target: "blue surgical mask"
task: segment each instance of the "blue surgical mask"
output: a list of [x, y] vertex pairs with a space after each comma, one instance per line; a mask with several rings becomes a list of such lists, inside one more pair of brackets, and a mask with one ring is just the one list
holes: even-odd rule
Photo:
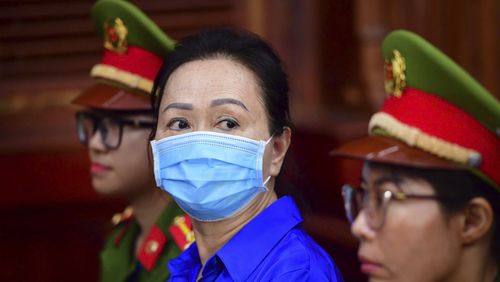
[[260, 193], [268, 190], [265, 185], [270, 178], [263, 180], [262, 170], [265, 147], [272, 137], [266, 141], [258, 141], [242, 137], [214, 132], [197, 131], [195, 132], [169, 137], [156, 141], [151, 141], [154, 164], [154, 173], [157, 186], [169, 193], [183, 210], [193, 218], [202, 221], [216, 221], [228, 218], [236, 214], [245, 207]]

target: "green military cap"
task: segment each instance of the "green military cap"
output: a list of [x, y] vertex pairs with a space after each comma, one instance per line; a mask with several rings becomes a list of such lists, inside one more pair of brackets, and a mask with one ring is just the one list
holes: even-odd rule
[[406, 30], [398, 30], [389, 34], [383, 42], [382, 51], [385, 62], [385, 89], [388, 95], [380, 111], [373, 115], [369, 124], [369, 137], [349, 143], [333, 152], [333, 154], [360, 158], [368, 160], [413, 166], [453, 169], [467, 169], [477, 174], [496, 188], [500, 187], [500, 104], [493, 96], [463, 69], [447, 56], [420, 36]]
[[118, 110], [137, 109], [150, 109], [149, 95], [152, 89], [154, 79], [162, 64], [164, 57], [174, 49], [175, 42], [171, 39], [150, 19], [141, 11], [131, 3], [120, 0], [100, 0], [95, 3], [92, 9], [92, 18], [98, 33], [103, 40], [104, 53], [101, 61], [94, 66], [91, 71], [91, 76], [97, 79], [97, 83], [88, 89], [77, 98], [73, 103], [94, 108]]
[[[464, 70], [446, 55], [417, 34], [403, 30], [399, 30], [391, 33], [387, 36], [383, 42], [382, 48], [383, 58], [392, 65], [396, 51], [405, 61], [406, 69], [404, 73], [406, 80], [405, 84], [409, 87], [413, 87], [444, 99], [467, 113], [488, 128], [494, 132], [500, 130], [500, 106], [498, 101], [481, 85]], [[387, 79], [386, 82], [386, 92], [391, 94], [398, 90], [396, 87], [391, 90], [391, 85], [395, 85], [394, 80]]]

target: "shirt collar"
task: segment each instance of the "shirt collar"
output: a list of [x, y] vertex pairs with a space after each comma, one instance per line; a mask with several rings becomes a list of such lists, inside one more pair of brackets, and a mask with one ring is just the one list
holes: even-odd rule
[[[245, 226], [232, 238], [211, 258], [207, 262], [207, 267], [216, 256], [221, 260], [231, 277], [236, 281], [244, 281], [254, 271], [264, 258], [271, 250], [288, 232], [303, 220], [296, 205], [290, 196], [284, 196], [273, 203], [259, 214]], [[168, 264], [172, 277], [181, 276], [189, 281], [195, 281], [201, 266], [199, 255], [196, 243], [195, 241], [191, 246], [182, 253], [178, 258], [171, 260]]]
[[216, 254], [224, 264], [228, 272], [235, 281], [244, 281], [254, 271], [264, 258], [271, 250], [288, 232], [303, 220], [296, 205], [290, 196], [284, 196], [273, 203], [259, 214], [245, 226], [225, 245]]
[[196, 242], [193, 242], [189, 247], [176, 258], [169, 261], [168, 263], [168, 267], [171, 273], [172, 278], [179, 276], [188, 278], [187, 281], [195, 281], [197, 277], [199, 271], [201, 267], [201, 263], [197, 247]]

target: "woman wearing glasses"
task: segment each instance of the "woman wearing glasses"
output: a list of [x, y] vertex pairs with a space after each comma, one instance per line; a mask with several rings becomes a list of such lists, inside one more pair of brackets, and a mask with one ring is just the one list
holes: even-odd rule
[[168, 260], [177, 256], [193, 240], [189, 220], [167, 194], [155, 187], [148, 155], [148, 145], [149, 135], [155, 124], [149, 96], [155, 75], [161, 65], [162, 58], [172, 50], [173, 42], [148, 18], [134, 6], [123, 0], [100, 0], [94, 6], [92, 12], [93, 19], [100, 33], [104, 35], [104, 45], [106, 49], [102, 61], [93, 67], [91, 74], [98, 82], [78, 97], [73, 103], [87, 108], [77, 114], [78, 135], [81, 142], [88, 146], [92, 184], [96, 192], [102, 195], [126, 200], [130, 205], [124, 212], [113, 217], [114, 228], [108, 236], [101, 254], [101, 281], [165, 281], [170, 276], [166, 264]]
[[152, 145], [154, 168], [157, 185], [169, 193], [183, 210], [191, 216], [196, 242], [168, 265], [174, 281], [342, 281], [340, 274], [329, 256], [308, 236], [300, 225], [302, 219], [295, 203], [289, 196], [278, 198], [274, 190], [275, 182], [290, 144], [291, 133], [288, 106], [288, 82], [279, 59], [267, 44], [256, 36], [224, 29], [203, 32], [184, 39], [166, 60], [156, 80], [155, 110], [158, 115], [158, 122]]
[[500, 252], [500, 140], [500, 103], [462, 69], [437, 49], [415, 34], [404, 31], [396, 31], [387, 36], [383, 44], [383, 54], [386, 61], [386, 90], [389, 95], [380, 111], [372, 116], [369, 127], [370, 137], [351, 142], [333, 152], [334, 155], [365, 160], [360, 187], [344, 186], [343, 193], [347, 217], [352, 224], [352, 232], [360, 240], [359, 255], [362, 271], [373, 281], [478, 281], [490, 282], [499, 278]]

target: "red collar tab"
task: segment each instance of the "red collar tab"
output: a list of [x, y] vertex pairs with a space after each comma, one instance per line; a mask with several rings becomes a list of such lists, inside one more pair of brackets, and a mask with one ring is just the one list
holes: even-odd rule
[[474, 150], [480, 153], [481, 161], [477, 168], [496, 183], [500, 183], [500, 157], [500, 139], [492, 132], [466, 112], [444, 99], [418, 89], [406, 87], [399, 98], [394, 96], [389, 97], [385, 101], [381, 111], [390, 115], [405, 124], [418, 129], [427, 134], [457, 145], [466, 148]]
[[170, 233], [171, 233], [176, 244], [182, 252], [189, 247], [195, 240], [194, 236], [194, 232], [192, 230], [192, 224], [190, 218], [186, 214], [182, 216], [178, 216], [174, 219], [173, 223], [169, 228]]
[[153, 269], [164, 248], [167, 241], [167, 237], [163, 232], [158, 226], [155, 225], [151, 228], [149, 233], [141, 247], [137, 258], [144, 268], [149, 272]]

